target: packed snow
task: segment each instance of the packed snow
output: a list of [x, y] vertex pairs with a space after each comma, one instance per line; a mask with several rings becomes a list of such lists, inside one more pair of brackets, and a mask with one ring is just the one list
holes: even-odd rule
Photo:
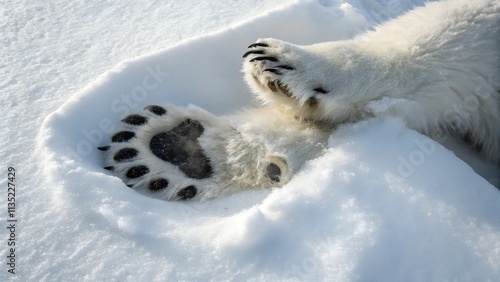
[[[199, 1], [166, 1], [74, 2], [60, 0], [45, 3], [10, 1], [0, 6], [2, 27], [0, 100], [4, 113], [0, 152], [5, 176], [0, 182], [7, 188], [10, 181], [16, 183], [15, 274], [8, 272], [11, 252], [7, 239], [13, 232], [3, 227], [0, 281], [224, 281], [500, 281], [500, 191], [491, 184], [499, 184], [498, 168], [484, 163], [453, 140], [444, 140], [440, 143], [405, 127], [398, 119], [373, 119], [341, 126], [330, 136], [328, 150], [319, 158], [310, 161], [281, 189], [247, 191], [205, 202], [166, 202], [140, 195], [102, 168], [102, 156], [96, 147], [107, 143], [118, 120], [146, 105], [168, 103], [183, 107], [193, 104], [219, 115], [231, 113], [254, 104], [241, 75], [241, 56], [248, 45], [260, 37], [274, 37], [301, 44], [350, 38], [415, 6], [423, 5], [423, 1], [397, 0]], [[7, 192], [4, 188], [2, 225], [8, 227]], [[16, 180], [7, 180], [8, 166], [16, 169]]]

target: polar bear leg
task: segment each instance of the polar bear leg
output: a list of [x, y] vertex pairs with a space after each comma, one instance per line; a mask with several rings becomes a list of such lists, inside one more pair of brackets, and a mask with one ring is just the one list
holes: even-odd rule
[[[322, 131], [279, 115], [274, 121], [269, 121], [273, 113], [272, 109], [256, 109], [247, 111], [231, 117], [217, 117], [197, 107], [180, 108], [170, 105], [162, 106], [152, 105], [146, 107], [142, 112], [127, 116], [120, 124], [121, 128], [111, 137], [111, 142], [97, 149], [105, 152], [104, 168], [121, 178], [126, 185], [137, 191], [150, 196], [166, 200], [185, 200], [189, 199], [202, 200], [250, 188], [280, 187], [290, 179], [292, 173], [319, 150], [317, 146], [318, 142], [326, 142], [327, 132]], [[286, 134], [274, 128], [281, 128]]]
[[259, 99], [265, 104], [285, 106], [306, 120], [320, 120], [332, 123], [353, 122], [369, 116], [394, 116], [403, 119], [409, 127], [430, 135], [443, 132], [451, 132], [460, 137], [465, 137], [489, 160], [500, 163], [500, 51], [500, 2], [492, 0], [467, 1], [463, 0], [450, 0], [426, 4], [425, 8], [418, 8], [363, 35], [350, 40], [326, 42], [312, 45], [297, 45], [274, 39], [258, 39], [244, 55], [243, 71], [248, 84]]

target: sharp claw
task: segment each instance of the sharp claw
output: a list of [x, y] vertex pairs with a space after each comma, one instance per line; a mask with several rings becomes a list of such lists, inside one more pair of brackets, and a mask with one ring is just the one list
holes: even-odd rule
[[278, 75], [282, 75], [283, 74], [279, 71], [275, 69], [265, 69], [262, 71], [266, 71], [274, 73]]
[[110, 149], [110, 146], [103, 146], [96, 148], [101, 151], [106, 151]]
[[280, 68], [290, 70], [294, 70], [296, 69], [290, 66], [284, 65], [280, 65], [282, 66], [277, 66], [277, 68]]
[[278, 61], [278, 59], [274, 57], [268, 56], [263, 56], [261, 57], [257, 57], [250, 60], [250, 62], [259, 61], [266, 60], [274, 62]]
[[320, 87], [316, 88], [313, 89], [313, 90], [320, 93], [325, 94], [329, 92], [329, 91], [326, 90]]
[[259, 47], [269, 47], [269, 45], [265, 43], [255, 43], [250, 45], [249, 44], [248, 48]]
[[114, 171], [114, 167], [112, 166], [108, 166], [104, 167], [104, 169], [112, 171], [113, 169]]
[[244, 58], [251, 54], [265, 54], [263, 50], [249, 50], [251, 51], [247, 51], [243, 56], [243, 58]]

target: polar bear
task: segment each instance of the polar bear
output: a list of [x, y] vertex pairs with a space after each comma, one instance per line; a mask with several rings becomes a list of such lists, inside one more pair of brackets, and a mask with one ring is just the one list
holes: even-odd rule
[[262, 102], [262, 107], [247, 109], [230, 116], [217, 117], [202, 109], [192, 106], [184, 109], [169, 105], [152, 105], [122, 120], [121, 129], [112, 136], [110, 144], [98, 148], [106, 152], [105, 168], [122, 179], [128, 186], [142, 193], [165, 200], [202, 200], [250, 188], [280, 187], [286, 183], [304, 162], [320, 155], [325, 149], [328, 137], [338, 124], [353, 122], [372, 117], [392, 116], [403, 120], [407, 126], [430, 136], [443, 133], [452, 134], [465, 139], [488, 161], [500, 164], [500, 0], [447, 0], [427, 4], [353, 39], [301, 46], [274, 39], [260, 39], [244, 54], [243, 71], [245, 80], [258, 100]]

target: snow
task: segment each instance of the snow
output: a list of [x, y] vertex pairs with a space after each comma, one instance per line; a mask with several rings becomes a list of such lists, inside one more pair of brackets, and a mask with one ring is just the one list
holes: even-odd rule
[[[10, 1], [0, 7], [2, 30], [0, 100], [4, 113], [0, 152], [5, 173], [10, 165], [16, 169], [16, 275], [9, 274], [6, 266], [8, 229], [3, 228], [0, 255], [3, 259], [0, 280], [39, 281], [222, 281], [500, 281], [500, 192], [447, 148], [391, 119], [372, 119], [357, 124], [341, 126], [330, 138], [328, 151], [322, 156], [308, 162], [290, 182], [281, 189], [248, 191], [204, 203], [159, 201], [138, 194], [102, 169], [101, 156], [95, 148], [108, 140], [116, 122], [129, 113], [148, 104], [172, 103], [181, 106], [194, 104], [217, 114], [226, 114], [252, 104], [251, 95], [241, 79], [241, 56], [248, 45], [260, 37], [274, 37], [302, 44], [350, 37], [424, 2], [407, 0], [232, 1], [170, 1], [70, 2], [61, 0], [48, 3]], [[0, 213], [1, 226], [7, 226], [7, 195], [4, 189], [4, 212]], [[488, 181], [495, 182], [498, 171], [488, 166]], [[6, 177], [0, 180], [2, 187], [8, 187]]]

